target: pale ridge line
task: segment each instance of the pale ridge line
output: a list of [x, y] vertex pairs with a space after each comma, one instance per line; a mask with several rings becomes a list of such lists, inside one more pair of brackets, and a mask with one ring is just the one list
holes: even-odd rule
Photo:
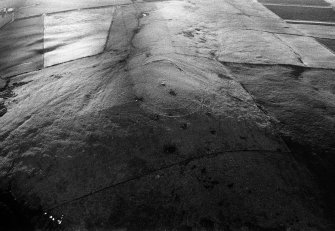
[[332, 6], [327, 6], [307, 5], [291, 4], [285, 4], [269, 3], [263, 3], [264, 6], [273, 6], [290, 7], [295, 7], [308, 8], [325, 9], [332, 9]]
[[315, 21], [299, 20], [284, 20], [285, 22], [293, 24], [304, 24], [319, 25], [331, 26], [335, 26], [335, 22], [331, 22]]

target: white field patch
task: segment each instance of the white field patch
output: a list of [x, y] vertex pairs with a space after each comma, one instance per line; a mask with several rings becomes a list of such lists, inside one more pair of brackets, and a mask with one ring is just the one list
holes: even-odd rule
[[46, 15], [44, 20], [44, 48], [45, 52], [44, 57], [44, 67], [51, 66], [73, 60], [98, 54], [103, 52], [105, 46], [113, 16], [114, 7], [103, 8], [86, 10], [82, 10]]
[[289, 35], [279, 34], [281, 35], [277, 35], [280, 39], [290, 46], [298, 54], [299, 54], [304, 64], [309, 67], [318, 68], [334, 68], [335, 59], [335, 55], [328, 49], [322, 45], [313, 38], [309, 37]]
[[324, 0], [329, 3], [334, 7], [335, 7], [335, 0]]
[[9, 77], [28, 72], [38, 70], [43, 68], [43, 17], [34, 17], [27, 19], [17, 20], [11, 23], [0, 29], [0, 75], [3, 77]]
[[308, 35], [313, 37], [331, 39], [335, 39], [335, 23], [334, 26], [320, 25], [301, 24], [289, 24], [293, 27], [296, 28], [301, 31]]

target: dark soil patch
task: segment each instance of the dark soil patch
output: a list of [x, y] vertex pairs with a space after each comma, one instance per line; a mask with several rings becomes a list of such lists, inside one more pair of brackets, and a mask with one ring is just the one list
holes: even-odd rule
[[42, 210], [38, 209], [33, 209], [28, 206], [24, 201], [20, 201], [13, 196], [9, 191], [2, 191], [0, 194], [0, 224], [1, 230], [14, 231], [21, 231], [23, 230], [30, 231], [36, 230], [37, 226], [46, 227], [42, 230], [54, 230], [47, 222], [42, 220], [43, 214]]
[[295, 66], [295, 67], [291, 69], [293, 69], [291, 73], [293, 77], [296, 77], [294, 78], [299, 79], [304, 72], [305, 72], [306, 68], [304, 67]]
[[282, 136], [284, 140], [292, 152], [293, 156], [300, 163], [304, 163], [313, 174], [316, 179], [316, 181], [319, 185], [322, 192], [322, 196], [324, 201], [323, 208], [328, 219], [335, 225], [335, 180], [335, 169], [334, 165], [335, 161], [335, 152], [334, 150], [327, 154], [328, 157], [324, 157], [325, 150], [319, 149], [319, 150], [306, 144], [300, 143], [292, 139], [292, 137], [288, 137]]
[[273, 124], [291, 151], [294, 158], [299, 164], [310, 171], [319, 187], [322, 193], [321, 198], [317, 198], [318, 202], [323, 206], [324, 213], [330, 222], [335, 225], [335, 143], [334, 122], [330, 119], [334, 114], [333, 100], [328, 95], [334, 82], [333, 77], [335, 71], [329, 70], [322, 70], [289, 65], [248, 65], [226, 64], [232, 71], [234, 78], [238, 80], [248, 93], [252, 95], [258, 107], [266, 114], [275, 118]]

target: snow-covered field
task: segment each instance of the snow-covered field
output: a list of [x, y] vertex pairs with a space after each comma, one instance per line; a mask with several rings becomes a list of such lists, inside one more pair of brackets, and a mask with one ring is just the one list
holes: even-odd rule
[[[323, 201], [323, 190], [334, 187], [334, 178], [327, 172], [333, 169], [334, 126], [335, 90], [334, 70], [313, 68], [323, 66], [334, 69], [333, 55], [314, 40], [291, 27], [264, 7], [250, 0], [180, 0], [133, 3], [115, 9], [105, 52], [98, 55], [60, 64], [8, 79], [0, 92], [0, 218], [9, 222], [11, 228], [3, 230], [27, 230], [27, 227], [14, 229], [24, 223], [15, 214], [23, 210], [34, 228], [52, 227], [56, 230], [306, 230], [333, 230], [327, 219], [335, 214], [324, 215], [323, 208], [332, 209], [331, 199]], [[46, 37], [40, 37], [41, 33], [31, 33], [27, 26], [18, 24], [27, 35], [23, 43], [19, 40], [12, 44], [17, 34], [3, 34], [6, 44], [0, 42], [6, 51], [28, 48], [39, 55], [54, 54], [53, 60], [67, 59], [81, 48], [93, 49], [90, 40], [100, 40], [97, 47], [101, 47], [103, 34], [93, 34], [97, 31], [105, 31], [112, 12], [101, 15], [77, 15], [75, 11], [68, 14], [50, 14], [46, 19]], [[20, 17], [116, 2], [106, 0], [40, 1], [32, 0], [20, 12]], [[13, 199], [13, 203], [1, 194], [3, 189]], [[47, 46], [38, 50], [44, 39]], [[99, 21], [101, 27], [94, 27], [95, 21]]]

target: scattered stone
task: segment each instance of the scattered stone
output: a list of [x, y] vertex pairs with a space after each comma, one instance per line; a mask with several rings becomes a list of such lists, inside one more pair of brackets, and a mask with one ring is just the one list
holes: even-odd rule
[[7, 113], [7, 108], [5, 106], [1, 105], [0, 106], [0, 117], [1, 117]]
[[161, 118], [160, 117], [158, 114], [154, 114], [152, 117], [152, 120], [157, 121]]
[[206, 112], [206, 115], [210, 117], [212, 116], [212, 113], [208, 112]]
[[226, 186], [229, 188], [232, 188], [234, 185], [234, 183], [230, 183]]
[[54, 74], [56, 75], [51, 75], [51, 77], [57, 79], [61, 79], [63, 76], [60, 74]]
[[142, 13], [140, 17], [141, 18], [149, 16], [149, 13]]
[[192, 38], [194, 37], [194, 34], [190, 31], [184, 31], [183, 34], [185, 37]]
[[183, 123], [180, 127], [184, 130], [186, 130], [188, 128], [188, 124], [187, 123]]
[[151, 56], [151, 53], [150, 52], [146, 52], [145, 54], [147, 58]]
[[0, 91], [5, 89], [5, 88], [7, 85], [7, 81], [3, 79], [0, 78]]
[[144, 98], [140, 96], [136, 96], [135, 99], [135, 101], [138, 101], [143, 102], [144, 100]]
[[207, 218], [202, 218], [200, 222], [200, 225], [207, 230], [214, 230], [215, 226], [215, 223], [211, 220]]
[[170, 95], [175, 96], [178, 94], [173, 90], [170, 90], [169, 93]]
[[184, 231], [192, 231], [193, 229], [191, 226], [184, 225], [180, 226], [177, 230]]
[[164, 152], [164, 153], [168, 153], [171, 154], [176, 152], [177, 150], [177, 148], [175, 144], [166, 144], [166, 146], [165, 144], [163, 148]]
[[224, 75], [220, 73], [219, 72], [218, 77], [222, 79], [232, 80], [232, 78], [226, 75]]

